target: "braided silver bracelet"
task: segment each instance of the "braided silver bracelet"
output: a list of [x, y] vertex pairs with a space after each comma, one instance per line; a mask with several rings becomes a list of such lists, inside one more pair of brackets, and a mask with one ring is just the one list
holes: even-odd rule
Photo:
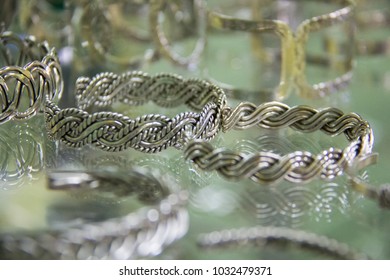
[[109, 192], [113, 195], [122, 195], [138, 194], [140, 200], [153, 205], [143, 207], [137, 211], [121, 217], [108, 219], [100, 222], [88, 222], [73, 226], [65, 225], [60, 228], [48, 230], [43, 232], [28, 232], [6, 233], [0, 234], [0, 259], [130, 259], [150, 257], [160, 254], [163, 249], [187, 233], [189, 223], [187, 211], [185, 207], [187, 199], [187, 193], [183, 191], [167, 176], [157, 176], [144, 170], [136, 168], [119, 175], [116, 171], [86, 172], [72, 172], [59, 171], [49, 174], [49, 187], [53, 190], [67, 190], [81, 196], [89, 192]]
[[208, 143], [194, 140], [187, 145], [184, 152], [186, 158], [192, 161], [200, 168], [206, 170], [216, 170], [222, 175], [228, 178], [235, 179], [249, 178], [257, 183], [273, 183], [284, 179], [291, 182], [298, 183], [307, 182], [319, 176], [323, 179], [331, 179], [341, 174], [359, 158], [371, 153], [373, 142], [373, 135], [369, 124], [358, 115], [354, 113], [346, 114], [335, 108], [330, 108], [319, 110], [314, 109], [308, 106], [297, 106], [291, 108], [283, 103], [275, 102], [269, 102], [257, 106], [251, 103], [241, 103], [234, 109], [228, 107], [224, 108], [222, 123], [223, 131], [234, 129], [242, 130], [255, 126], [271, 129], [290, 127], [298, 131], [307, 133], [320, 130], [332, 136], [344, 133], [350, 144], [344, 149], [331, 148], [315, 155], [307, 151], [298, 151], [284, 155], [280, 155], [276, 153], [263, 151], [253, 154], [238, 153], [224, 149], [215, 149]]
[[277, 245], [274, 247], [288, 247], [288, 245], [293, 245], [299, 248], [329, 256], [329, 257], [339, 259], [369, 259], [366, 254], [351, 249], [348, 245], [328, 237], [309, 232], [282, 227], [263, 227], [260, 226], [256, 227], [232, 229], [212, 232], [207, 234], [204, 234], [199, 237], [198, 244], [200, 246], [207, 249], [218, 248], [226, 248], [233, 245], [241, 246], [245, 245], [263, 247], [272, 247], [272, 245]]
[[[158, 152], [171, 146], [181, 148], [187, 139], [197, 139], [208, 140], [214, 137], [220, 128], [222, 109], [225, 103], [225, 95], [221, 89], [207, 82], [196, 79], [185, 79], [175, 74], [159, 74], [151, 76], [141, 72], [128, 72], [121, 75], [110, 73], [99, 74], [93, 78], [79, 78], [76, 85], [77, 93], [78, 108], [60, 109], [55, 103], [48, 100], [46, 104], [46, 122], [49, 135], [54, 139], [58, 139], [72, 147], [79, 147], [89, 144], [107, 151], [120, 151], [130, 147], [143, 152], [151, 153]], [[101, 107], [110, 105], [117, 101], [131, 105], [137, 105], [153, 100], [158, 106], [171, 107], [185, 104], [191, 108], [201, 112], [187, 112], [181, 113], [172, 118], [158, 114], [149, 114], [132, 119], [119, 113], [107, 112], [88, 113], [84, 110], [93, 106]]]
[[63, 88], [63, 83], [60, 65], [55, 50], [50, 48], [46, 42], [41, 43], [37, 42], [34, 37], [30, 36], [22, 38], [11, 32], [7, 32], [0, 33], [0, 55], [3, 65], [0, 69], [0, 125], [12, 119], [19, 120], [28, 119], [35, 115], [41, 108], [45, 99], [52, 100], [61, 96]]

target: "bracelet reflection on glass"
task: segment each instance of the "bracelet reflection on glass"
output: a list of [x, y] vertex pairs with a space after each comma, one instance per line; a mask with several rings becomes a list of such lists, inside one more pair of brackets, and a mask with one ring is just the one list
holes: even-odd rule
[[278, 248], [282, 246], [287, 248], [290, 245], [294, 245], [300, 248], [333, 258], [340, 259], [369, 259], [366, 254], [351, 249], [348, 245], [326, 236], [300, 230], [298, 230], [282, 227], [262, 227], [241, 228], [225, 230], [212, 232], [207, 234], [204, 234], [199, 237], [198, 244], [203, 248], [209, 249], [216, 248], [225, 248], [233, 245], [240, 246], [246, 245], [251, 246], [257, 246], [261, 248], [273, 247], [271, 246], [274, 245]]
[[138, 193], [141, 199], [149, 203], [155, 202], [150, 206], [146, 206], [134, 212], [122, 217], [114, 218], [99, 222], [92, 222], [70, 227], [42, 232], [4, 233], [0, 235], [0, 259], [7, 259], [131, 259], [148, 257], [158, 255], [166, 247], [182, 237], [188, 231], [188, 214], [185, 206], [187, 199], [187, 194], [179, 189], [174, 182], [165, 176], [156, 177], [142, 169], [133, 169], [119, 176], [115, 171], [89, 172], [68, 172], [60, 171], [49, 174], [49, 187], [53, 190], [66, 190], [77, 193], [96, 192], [102, 191], [107, 192], [115, 191], [118, 186], [122, 190], [129, 188], [124, 194]]
[[232, 179], [239, 179], [248, 178], [259, 183], [273, 183], [284, 179], [291, 182], [298, 183], [307, 182], [317, 177], [328, 180], [340, 175], [360, 157], [371, 153], [374, 139], [370, 125], [355, 113], [344, 114], [341, 110], [334, 108], [328, 108], [319, 110], [303, 105], [291, 108], [283, 103], [275, 102], [269, 102], [257, 106], [252, 103], [241, 103], [235, 108], [225, 107], [222, 120], [222, 130], [227, 131], [232, 129], [241, 130], [256, 126], [269, 129], [274, 129], [286, 127], [290, 127], [298, 131], [307, 133], [319, 130], [332, 136], [344, 133], [350, 143], [345, 149], [330, 148], [316, 155], [306, 151], [299, 151], [283, 155], [272, 152], [261, 151], [254, 154], [237, 153], [226, 149], [214, 149], [211, 144], [194, 140], [187, 145], [184, 152], [187, 159], [195, 163], [199, 168], [210, 171], [214, 170], [226, 177]]
[[61, 97], [63, 86], [61, 68], [54, 48], [50, 49], [46, 42], [41, 43], [36, 41], [34, 37], [28, 36], [22, 38], [11, 32], [6, 31], [0, 34], [0, 43], [2, 66], [0, 69], [0, 125], [10, 120], [25, 120], [30, 118], [43, 108], [44, 99], [53, 100]]
[[[149, 17], [151, 32], [154, 42], [158, 49], [160, 53], [168, 59], [175, 64], [182, 66], [189, 67], [193, 67], [199, 60], [199, 58], [205, 46], [205, 40], [203, 32], [200, 30], [200, 35], [192, 52], [189, 56], [185, 57], [178, 54], [172, 47], [168, 39], [164, 33], [162, 26], [160, 22], [160, 17], [166, 5], [174, 5], [169, 1], [152, 0], [150, 3], [150, 12]], [[197, 17], [196, 21], [199, 29], [201, 29], [205, 16], [205, 9], [204, 5], [203, 0], [194, 0], [188, 2], [193, 4], [194, 15], [197, 12]], [[178, 13], [183, 14], [183, 10]]]
[[[326, 28], [351, 21], [355, 6], [352, 0], [343, 0], [333, 2], [339, 6], [337, 10], [323, 15], [317, 16], [304, 20], [296, 29], [295, 34], [287, 23], [279, 19], [251, 19], [237, 18], [227, 15], [216, 10], [210, 10], [208, 13], [208, 25], [215, 30], [251, 32], [254, 39], [259, 40], [256, 36], [257, 34], [268, 33], [275, 34], [281, 42], [280, 73], [280, 82], [275, 91], [278, 99], [286, 98], [291, 88], [292, 83], [298, 88], [297, 91], [300, 96], [307, 98], [316, 98], [323, 97], [344, 88], [349, 82], [352, 76], [353, 60], [353, 52], [348, 52], [344, 61], [332, 61], [332, 59], [340, 59], [338, 55], [332, 53], [332, 57], [325, 60], [329, 60], [325, 65], [329, 66], [336, 64], [338, 69], [342, 68], [342, 74], [337, 78], [312, 85], [309, 85], [306, 75], [306, 46], [310, 35]], [[236, 89], [231, 85], [230, 93], [242, 95], [245, 90]], [[256, 44], [257, 52], [264, 52], [261, 42]], [[352, 24], [348, 31], [347, 37], [354, 37]], [[261, 7], [259, 3], [256, 3], [256, 9], [261, 10], [266, 10], [265, 7]], [[292, 1], [288, 3], [299, 3], [302, 1]], [[232, 84], [225, 81], [224, 84]], [[281, 17], [283, 20], [283, 11]], [[353, 42], [353, 39], [347, 42]], [[320, 1], [329, 4], [328, 2]]]
[[54, 143], [50, 141], [46, 144], [45, 128], [42, 124], [44, 120], [42, 115], [23, 122], [10, 121], [0, 126], [0, 149], [1, 153], [0, 168], [0, 189], [6, 190], [11, 189], [28, 184], [37, 179], [39, 173], [53, 158]]
[[[53, 102], [47, 100], [45, 113], [47, 130], [49, 135], [52, 139], [59, 140], [72, 147], [80, 147], [89, 144], [107, 151], [120, 151], [130, 147], [143, 152], [152, 153], [157, 152], [172, 146], [180, 149], [189, 138], [207, 140], [213, 138], [220, 129], [222, 108], [225, 104], [225, 95], [221, 89], [207, 82], [196, 79], [185, 79], [175, 74], [159, 74], [152, 76], [142, 72], [128, 72], [121, 75], [110, 73], [99, 74], [92, 78], [79, 78], [76, 84], [78, 108], [61, 109]], [[120, 102], [132, 105], [142, 104], [151, 101], [162, 107], [172, 107], [185, 104], [191, 108], [200, 112], [187, 112], [181, 113], [172, 118], [157, 114], [144, 115], [133, 119], [118, 113], [106, 112], [88, 113], [85, 109], [95, 106], [100, 107], [108, 106], [115, 102]]]

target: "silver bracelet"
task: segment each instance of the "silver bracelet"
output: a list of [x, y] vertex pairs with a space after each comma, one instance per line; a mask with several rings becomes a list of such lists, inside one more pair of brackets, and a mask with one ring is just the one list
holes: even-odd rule
[[89, 192], [111, 192], [120, 189], [124, 192], [117, 192], [118, 195], [128, 195], [135, 193], [139, 195], [143, 201], [150, 203], [154, 202], [154, 206], [146, 206], [123, 217], [113, 218], [100, 222], [89, 222], [41, 232], [31, 232], [1, 233], [0, 238], [0, 259], [131, 259], [148, 257], [160, 254], [163, 249], [182, 237], [187, 232], [189, 223], [187, 211], [185, 207], [188, 195], [183, 191], [170, 179], [165, 176], [156, 177], [142, 169], [133, 169], [122, 175], [112, 171], [90, 172], [68, 172], [60, 171], [49, 174], [49, 187], [53, 190], [67, 190], [73, 192], [79, 196]]
[[22, 38], [11, 32], [4, 32], [0, 34], [1, 58], [5, 64], [0, 69], [0, 102], [1, 106], [0, 113], [0, 125], [12, 119], [19, 120], [25, 120], [30, 118], [41, 110], [45, 99], [52, 100], [60, 97], [63, 89], [63, 83], [60, 65], [54, 48], [51, 49], [46, 42], [40, 43], [35, 41], [35, 37], [29, 36]]
[[302, 249], [325, 255], [331, 258], [342, 259], [369, 259], [366, 254], [351, 249], [348, 245], [326, 236], [304, 231], [281, 227], [263, 227], [260, 226], [256, 227], [232, 229], [212, 232], [207, 234], [204, 234], [199, 237], [198, 244], [203, 248], [209, 249], [216, 248], [226, 248], [233, 245], [240, 246], [246, 245], [260, 247], [272, 247], [273, 245], [278, 248], [286, 248], [292, 245]]
[[[107, 151], [120, 151], [130, 147], [143, 152], [152, 153], [158, 152], [172, 146], [180, 149], [189, 139], [201, 139], [206, 141], [214, 137], [220, 129], [222, 109], [225, 103], [225, 95], [221, 89], [205, 81], [197, 79], [185, 79], [175, 74], [159, 74], [151, 76], [141, 72], [128, 72], [121, 75], [110, 73], [99, 74], [93, 78], [79, 78], [76, 85], [78, 106], [77, 108], [60, 109], [55, 103], [48, 100], [46, 104], [46, 121], [48, 133], [51, 138], [59, 140], [72, 147], [80, 147], [89, 144]], [[159, 106], [172, 107], [184, 104], [197, 112], [187, 112], [181, 113], [172, 118], [158, 114], [145, 115], [132, 119], [119, 113], [105, 112], [89, 113], [84, 110], [93, 106], [98, 107], [108, 106], [116, 102], [120, 102], [131, 105], [139, 105], [151, 100]]]
[[233, 109], [225, 106], [222, 121], [222, 127], [224, 131], [234, 129], [241, 130], [256, 126], [269, 129], [274, 129], [286, 127], [290, 127], [298, 131], [307, 133], [320, 130], [327, 134], [332, 136], [344, 133], [350, 143], [345, 149], [331, 148], [316, 155], [306, 151], [298, 151], [284, 155], [280, 155], [276, 153], [263, 151], [253, 154], [238, 153], [225, 149], [214, 149], [211, 144], [195, 140], [187, 145], [184, 152], [187, 159], [191, 160], [201, 169], [210, 171], [215, 169], [222, 175], [228, 178], [235, 179], [249, 178], [257, 183], [273, 183], [284, 179], [291, 182], [298, 183], [307, 182], [317, 177], [324, 179], [332, 179], [341, 174], [359, 158], [371, 153], [373, 142], [373, 135], [369, 124], [358, 115], [354, 113], [345, 114], [337, 108], [330, 108], [317, 110], [308, 106], [297, 106], [291, 108], [283, 103], [275, 102], [269, 102], [257, 106], [251, 103], [242, 103]]

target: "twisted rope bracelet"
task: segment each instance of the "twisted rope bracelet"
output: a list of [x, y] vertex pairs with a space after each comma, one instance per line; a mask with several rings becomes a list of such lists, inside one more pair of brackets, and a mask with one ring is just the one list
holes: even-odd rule
[[142, 169], [131, 169], [124, 175], [109, 171], [99, 172], [55, 172], [49, 175], [49, 188], [56, 190], [66, 190], [84, 195], [88, 192], [110, 192], [114, 195], [124, 195], [116, 190], [118, 186], [127, 195], [134, 193], [138, 194], [140, 199], [149, 203], [154, 202], [151, 206], [146, 206], [134, 212], [122, 217], [112, 218], [99, 222], [92, 222], [40, 232], [4, 233], [0, 234], [0, 259], [132, 259], [157, 255], [166, 247], [182, 237], [188, 231], [188, 214], [185, 207], [188, 198], [186, 192], [181, 191], [174, 181], [166, 176], [157, 176]]
[[63, 88], [63, 83], [61, 69], [55, 50], [50, 48], [46, 42], [40, 43], [35, 41], [35, 37], [29, 36], [22, 38], [11, 32], [6, 31], [0, 34], [0, 56], [3, 62], [6, 66], [0, 67], [0, 125], [12, 119], [19, 120], [25, 120], [30, 118], [36, 114], [41, 108], [45, 99], [52, 100], [61, 96]]
[[[87, 144], [91, 144], [106, 151], [120, 151], [130, 147], [143, 152], [152, 153], [158, 152], [171, 146], [181, 148], [189, 138], [208, 140], [214, 137], [220, 128], [222, 109], [226, 102], [224, 92], [219, 88], [207, 82], [196, 79], [186, 79], [174, 74], [159, 74], [151, 76], [141, 72], [128, 72], [121, 75], [110, 73], [97, 74], [94, 78], [79, 78], [76, 85], [78, 108], [61, 109], [53, 102], [47, 99], [46, 106], [46, 122], [49, 136], [54, 139], [59, 139], [66, 144], [72, 147], [81, 147]], [[158, 114], [149, 114], [132, 119], [119, 113], [107, 112], [88, 113], [84, 110], [93, 106], [100, 107], [108, 106], [116, 102], [120, 102], [131, 105], [139, 105], [151, 100], [156, 104], [163, 107], [172, 107], [184, 104], [199, 112], [187, 112], [181, 113], [172, 118]]]
[[226, 248], [233, 245], [245, 245], [263, 247], [279, 246], [287, 247], [290, 245], [294, 245], [305, 250], [319, 253], [337, 259], [368, 259], [368, 256], [361, 252], [357, 252], [349, 247], [348, 245], [327, 237], [323, 235], [319, 235], [314, 233], [298, 230], [282, 227], [259, 227], [242, 228], [217, 231], [201, 235], [198, 240], [198, 245], [203, 248], [209, 249], [216, 248]]
[[327, 134], [332, 136], [344, 133], [350, 144], [344, 149], [331, 148], [316, 155], [306, 151], [298, 151], [284, 155], [263, 151], [253, 154], [238, 153], [225, 149], [214, 149], [209, 143], [198, 141], [191, 141], [186, 147], [184, 151], [186, 158], [192, 161], [200, 168], [204, 170], [216, 170], [222, 175], [228, 178], [235, 179], [249, 178], [257, 183], [271, 183], [284, 180], [296, 183], [307, 182], [319, 176], [323, 179], [331, 179], [341, 174], [359, 158], [371, 153], [374, 139], [370, 125], [355, 113], [344, 114], [340, 109], [332, 108], [317, 110], [307, 106], [297, 106], [291, 108], [283, 103], [275, 102], [264, 103], [258, 106], [247, 102], [239, 104], [235, 109], [226, 106], [223, 111], [222, 126], [224, 132], [233, 129], [245, 129], [255, 126], [271, 129], [290, 127], [298, 131], [307, 133], [320, 130]]

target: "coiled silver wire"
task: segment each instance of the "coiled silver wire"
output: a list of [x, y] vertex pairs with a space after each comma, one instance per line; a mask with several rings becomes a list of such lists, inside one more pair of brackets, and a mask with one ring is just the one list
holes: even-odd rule
[[[72, 147], [79, 147], [89, 144], [107, 151], [120, 151], [130, 147], [143, 152], [154, 153], [172, 146], [179, 148], [183, 146], [187, 139], [197, 139], [208, 140], [214, 137], [220, 128], [222, 109], [225, 103], [225, 95], [221, 89], [205, 81], [197, 79], [186, 79], [174, 74], [159, 74], [152, 76], [142, 72], [128, 72], [121, 75], [110, 73], [97, 74], [93, 79], [85, 78], [78, 79], [76, 87], [77, 91], [78, 108], [61, 109], [48, 99], [46, 107], [46, 122], [49, 135], [54, 139], [58, 139]], [[171, 107], [186, 104], [192, 109], [201, 112], [187, 112], [181, 113], [172, 118], [158, 114], [148, 114], [133, 119], [118, 113], [106, 112], [89, 113], [83, 110], [94, 106], [101, 107], [110, 105], [117, 101], [132, 105], [138, 105], [150, 101], [164, 107]]]
[[52, 100], [61, 96], [63, 88], [63, 82], [61, 68], [54, 48], [50, 48], [46, 42], [37, 42], [33, 36], [27, 36], [23, 38], [9, 31], [5, 31], [0, 34], [0, 59], [3, 65], [0, 69], [0, 124], [4, 123], [11, 119], [20, 120], [28, 119], [35, 115], [41, 109], [46, 98]]
[[165, 176], [157, 177], [153, 174], [141, 169], [133, 169], [121, 175], [113, 171], [89, 172], [55, 172], [50, 175], [49, 187], [54, 190], [72, 190], [81, 195], [89, 190], [95, 192], [101, 191], [108, 192], [119, 189], [127, 195], [134, 193], [138, 194], [141, 200], [150, 203], [155, 202], [150, 206], [146, 206], [134, 212], [122, 217], [112, 218], [99, 222], [88, 222], [76, 225], [40, 232], [1, 233], [0, 238], [0, 259], [132, 259], [159, 255], [164, 248], [183, 236], [187, 232], [189, 223], [187, 211], [185, 207], [187, 199], [187, 193], [183, 191], [171, 180]]
[[257, 183], [272, 183], [284, 180], [296, 183], [307, 182], [317, 177], [324, 179], [331, 179], [341, 174], [359, 158], [371, 153], [373, 142], [373, 135], [369, 124], [358, 115], [354, 113], [345, 114], [341, 110], [334, 108], [328, 108], [319, 110], [306, 106], [290, 107], [282, 103], [276, 102], [264, 103], [258, 106], [247, 102], [239, 104], [235, 109], [225, 107], [223, 114], [222, 127], [224, 131], [235, 129], [239, 130], [257, 126], [270, 129], [277, 129], [287, 127], [306, 133], [320, 130], [331, 136], [343, 133], [350, 142], [346, 148], [342, 149], [332, 147], [316, 155], [306, 151], [298, 151], [282, 155], [272, 152], [262, 151], [253, 154], [239, 153], [222, 148], [214, 149], [211, 144], [195, 140], [187, 145], [184, 152], [186, 158], [192, 161], [201, 169], [210, 171], [215, 170], [222, 175], [228, 178], [235, 179], [249, 178]]

